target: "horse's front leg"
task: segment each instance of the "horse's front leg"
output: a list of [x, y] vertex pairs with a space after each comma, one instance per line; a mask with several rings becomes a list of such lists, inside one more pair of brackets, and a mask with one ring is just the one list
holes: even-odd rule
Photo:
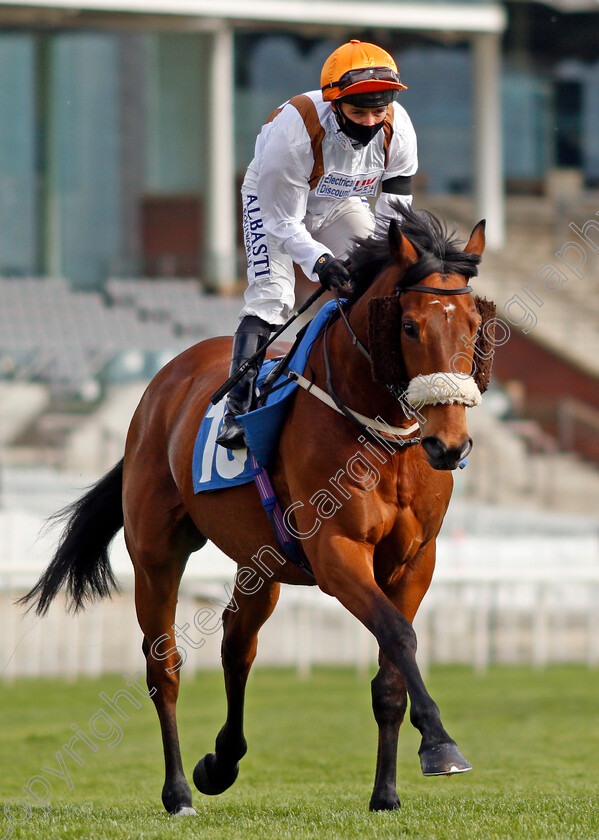
[[454, 741], [443, 727], [438, 707], [427, 691], [416, 662], [416, 635], [410, 622], [396, 607], [376, 583], [373, 571], [373, 547], [363, 542], [359, 543], [339, 534], [319, 535], [313, 564], [317, 580], [322, 589], [336, 598], [371, 631], [376, 638], [382, 653], [401, 674], [410, 698], [410, 721], [420, 731], [422, 738], [419, 754], [424, 775], [445, 775], [470, 770], [471, 766], [460, 753]]
[[[396, 788], [397, 751], [399, 733], [407, 705], [407, 693], [405, 683], [399, 671], [381, 652], [379, 656], [379, 671], [371, 683], [373, 712], [378, 726], [378, 741], [376, 775], [370, 806], [370, 810], [393, 810], [401, 807]], [[385, 593], [401, 613], [411, 622], [430, 584], [435, 564], [435, 543], [431, 542], [421, 549], [392, 585], [384, 586]]]
[[256, 655], [258, 631], [272, 613], [278, 600], [280, 584], [264, 580], [261, 588], [251, 594], [244, 594], [236, 585], [230, 605], [224, 610], [224, 632], [222, 646], [222, 659], [227, 699], [227, 718], [216, 739], [215, 752], [207, 754], [196, 763], [193, 775], [194, 782], [199, 791], [205, 794], [214, 795], [222, 793], [234, 783], [239, 771], [239, 760], [245, 755], [247, 748], [243, 727], [245, 689], [250, 670]]
[[400, 802], [396, 787], [397, 754], [399, 730], [404, 718], [407, 702], [407, 694], [405, 684], [399, 671], [381, 652], [379, 656], [379, 671], [371, 683], [373, 713], [378, 727], [377, 763], [374, 787], [369, 806], [371, 811], [394, 810], [400, 808]]

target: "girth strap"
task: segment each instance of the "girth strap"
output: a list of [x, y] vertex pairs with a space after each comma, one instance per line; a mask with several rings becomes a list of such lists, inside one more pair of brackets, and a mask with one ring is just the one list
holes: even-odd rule
[[314, 578], [312, 567], [301, 546], [286, 526], [283, 513], [271, 483], [267, 470], [259, 465], [250, 449], [249, 455], [253, 470], [254, 479], [260, 499], [271, 524], [279, 546], [287, 558], [295, 565], [301, 568], [305, 573]]

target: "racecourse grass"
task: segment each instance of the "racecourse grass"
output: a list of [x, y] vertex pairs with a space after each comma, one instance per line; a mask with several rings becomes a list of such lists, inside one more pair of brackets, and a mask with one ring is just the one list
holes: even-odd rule
[[[371, 712], [369, 682], [344, 669], [318, 670], [304, 681], [290, 671], [256, 670], [250, 679], [247, 708], [248, 750], [236, 785], [220, 797], [194, 796], [198, 817], [173, 819], [162, 810], [160, 798], [163, 770], [158, 726], [151, 700], [139, 697], [143, 707], [130, 710], [129, 721], [120, 721], [123, 737], [112, 749], [103, 741], [96, 752], [79, 747], [83, 767], [65, 756], [73, 786], [41, 769], [43, 765], [59, 769], [56, 754], [72, 735], [72, 722], [88, 734], [91, 717], [106, 705], [98, 693], [112, 694], [125, 686], [120, 676], [78, 681], [34, 680], [2, 685], [2, 717], [0, 801], [24, 796], [20, 788], [41, 773], [52, 782], [52, 794], [47, 813], [35, 806], [30, 813], [16, 800], [8, 806], [17, 826], [0, 817], [0, 838], [17, 838], [135, 838], [141, 840], [204, 838], [233, 840], [416, 838], [422, 840], [599, 839], [599, 673], [572, 665], [536, 672], [526, 668], [496, 667], [481, 676], [460, 667], [434, 667], [427, 679], [429, 689], [441, 707], [444, 723], [474, 767], [473, 773], [447, 778], [425, 779], [420, 773], [417, 752], [420, 738], [407, 721], [401, 731], [398, 776], [402, 811], [372, 814], [367, 811], [375, 764], [376, 731]], [[189, 780], [195, 760], [212, 748], [225, 711], [221, 674], [203, 673], [183, 681], [179, 707], [179, 721], [184, 763]]]

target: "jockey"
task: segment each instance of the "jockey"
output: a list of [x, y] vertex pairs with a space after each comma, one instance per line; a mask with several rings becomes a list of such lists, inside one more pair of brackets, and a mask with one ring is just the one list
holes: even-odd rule
[[[271, 330], [286, 322], [294, 305], [294, 263], [298, 264], [307, 276], [330, 290], [342, 287], [350, 278], [344, 263], [353, 239], [373, 233], [377, 221], [391, 221], [393, 199], [411, 204], [411, 177], [417, 170], [416, 134], [405, 110], [395, 101], [399, 92], [405, 89], [392, 56], [376, 45], [353, 40], [336, 49], [325, 62], [321, 74], [321, 89], [294, 97], [277, 109], [268, 119], [257, 138], [254, 157], [247, 171], [242, 188], [244, 238], [248, 263], [248, 288], [233, 345], [231, 373], [266, 344]], [[256, 363], [228, 393], [219, 444], [232, 449], [246, 446], [238, 416], [250, 410], [260, 364]], [[381, 188], [373, 215], [368, 201]]]

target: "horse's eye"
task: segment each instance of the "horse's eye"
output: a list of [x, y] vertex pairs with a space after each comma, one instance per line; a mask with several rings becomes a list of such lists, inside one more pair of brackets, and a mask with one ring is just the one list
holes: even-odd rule
[[405, 335], [409, 338], [418, 338], [419, 330], [418, 332], [418, 327], [414, 322], [410, 321], [405, 321], [401, 323]]

